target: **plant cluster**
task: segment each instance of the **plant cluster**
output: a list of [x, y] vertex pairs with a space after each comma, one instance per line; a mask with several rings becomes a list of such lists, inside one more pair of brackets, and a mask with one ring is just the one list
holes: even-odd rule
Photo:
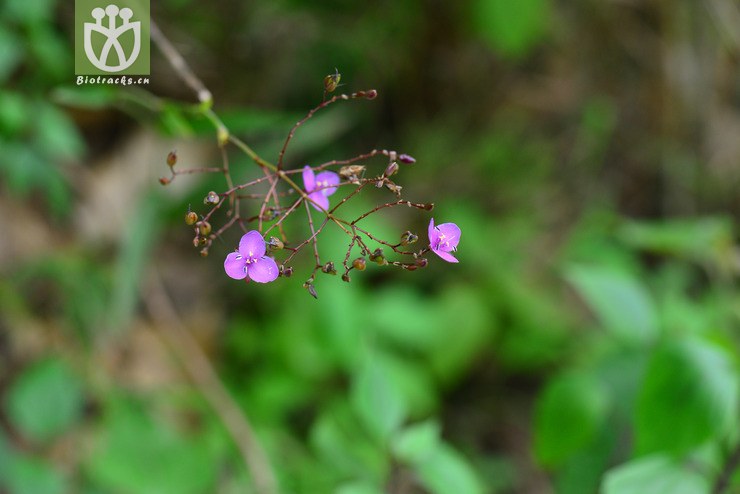
[[[317, 165], [291, 169], [286, 167], [285, 154], [298, 129], [319, 111], [337, 102], [353, 100], [375, 100], [378, 91], [372, 89], [330, 96], [339, 86], [340, 74], [336, 71], [324, 78], [323, 100], [293, 126], [286, 138], [275, 163], [265, 160], [243, 141], [230, 133], [210, 107], [210, 96], [203, 106], [204, 114], [215, 124], [222, 160], [221, 167], [177, 168], [177, 154], [173, 151], [166, 158], [172, 175], [160, 178], [161, 185], [168, 185], [181, 174], [220, 173], [224, 175], [226, 187], [222, 192], [210, 191], [202, 201], [208, 210], [200, 216], [189, 208], [185, 216], [185, 223], [194, 229], [193, 243], [203, 256], [207, 256], [215, 240], [236, 225], [244, 231], [238, 249], [225, 257], [224, 266], [226, 274], [234, 279], [267, 283], [282, 277], [292, 277], [294, 259], [303, 249], [311, 248], [315, 265], [303, 285], [313, 297], [318, 297], [315, 285], [317, 273], [336, 275], [340, 269], [342, 281], [349, 282], [352, 271], [364, 271], [369, 263], [414, 271], [428, 265], [427, 253], [432, 252], [447, 262], [459, 262], [452, 254], [457, 248], [462, 231], [454, 222], [435, 225], [433, 217], [428, 226], [428, 245], [418, 249], [413, 248], [420, 237], [407, 229], [396, 239], [383, 238], [363, 226], [361, 221], [382, 211], [404, 206], [423, 211], [432, 211], [434, 203], [410, 201], [403, 196], [402, 187], [395, 178], [403, 167], [413, 165], [416, 161], [411, 155], [391, 150], [377, 149], [346, 159], [331, 160]], [[348, 243], [344, 258], [339, 262], [322, 258], [319, 248], [319, 236], [329, 224], [334, 224], [347, 235]], [[262, 170], [262, 176], [242, 183], [235, 183], [226, 147], [229, 143], [233, 145], [248, 156]], [[384, 189], [394, 197], [350, 219], [341, 215], [343, 206], [369, 188]], [[306, 232], [304, 236], [288, 231], [285, 220], [302, 210], [305, 212]], [[214, 215], [224, 208], [228, 219], [216, 229], [212, 226]], [[370, 159], [383, 156], [386, 162], [377, 172], [369, 171]], [[332, 205], [330, 197], [343, 190], [343, 197]]]

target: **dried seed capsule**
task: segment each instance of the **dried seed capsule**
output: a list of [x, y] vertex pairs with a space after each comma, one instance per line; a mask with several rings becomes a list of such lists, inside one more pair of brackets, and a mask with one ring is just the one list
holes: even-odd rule
[[346, 282], [350, 282], [351, 280], [351, 279], [348, 273], [345, 272], [341, 277], [342, 281]]
[[207, 247], [206, 247], [202, 249], [201, 249], [200, 253], [201, 257], [207, 257], [209, 252]]
[[364, 271], [366, 268], [366, 262], [364, 258], [357, 258], [353, 261], [352, 266], [353, 268], [358, 270], [359, 271]]
[[340, 168], [339, 173], [340, 177], [352, 183], [359, 183], [359, 180], [364, 173], [366, 169], [366, 167], [362, 165], [348, 165]]
[[177, 162], [177, 155], [175, 150], [168, 152], [168, 154], [166, 160], [168, 166], [172, 168], [173, 167], [174, 167]]
[[280, 274], [285, 277], [288, 278], [292, 276], [293, 272], [293, 267], [286, 267], [282, 264], [280, 267]]
[[325, 91], [328, 93], [335, 91], [338, 86], [341, 79], [341, 75], [335, 67], [335, 73], [325, 76], [323, 82]]
[[207, 205], [213, 205], [218, 204], [219, 200], [219, 198], [218, 194], [214, 191], [210, 191], [205, 197], [203, 202]]
[[402, 186], [399, 186], [389, 181], [385, 183], [385, 186], [398, 197], [400, 198], [401, 194]]
[[415, 262], [418, 267], [421, 268], [425, 268], [428, 264], [428, 260], [425, 258], [418, 258]]
[[211, 232], [212, 228], [209, 222], [205, 221], [201, 221], [197, 223], [197, 225], [198, 231], [200, 235], [204, 237], [208, 236]]
[[326, 273], [327, 274], [336, 275], [337, 273], [333, 262], [329, 261], [321, 268], [322, 272]]
[[271, 236], [266, 243], [267, 243], [268, 248], [273, 251], [282, 250], [284, 247], [284, 243], [279, 239], [273, 236]]
[[404, 246], [415, 243], [418, 240], [418, 236], [409, 231], [405, 231], [401, 236], [401, 245]]
[[190, 226], [193, 225], [197, 222], [198, 218], [197, 214], [196, 213], [192, 211], [188, 211], [185, 216], [185, 223]]
[[378, 248], [372, 252], [369, 257], [371, 261], [372, 261], [382, 266], [388, 264], [387, 260], [384, 256], [382, 248]]

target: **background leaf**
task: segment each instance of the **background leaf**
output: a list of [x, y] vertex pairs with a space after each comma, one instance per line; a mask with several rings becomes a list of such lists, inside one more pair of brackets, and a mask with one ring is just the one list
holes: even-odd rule
[[636, 436], [637, 450], [642, 454], [660, 451], [679, 453], [685, 452], [705, 442], [728, 432], [728, 428], [738, 413], [738, 387], [740, 383], [736, 370], [727, 353], [718, 346], [696, 338], [684, 338], [666, 342], [657, 348], [649, 362], [643, 385], [638, 398], [636, 418]]
[[603, 494], [643, 494], [647, 493], [684, 494], [707, 494], [711, 491], [709, 481], [697, 471], [682, 465], [677, 461], [664, 456], [657, 455], [647, 457], [632, 461], [611, 470], [606, 474], [602, 489]]
[[42, 442], [50, 440], [63, 433], [73, 426], [81, 417], [84, 404], [84, 398], [82, 384], [67, 365], [61, 360], [51, 359], [37, 363], [23, 372], [13, 384], [6, 398], [6, 409], [11, 422], [29, 439]]
[[608, 411], [608, 396], [602, 385], [591, 375], [581, 372], [573, 372], [561, 376], [550, 382], [541, 396], [537, 405], [535, 423], [535, 451], [540, 462], [549, 466], [558, 466], [591, 441], [605, 419]]
[[566, 277], [595, 313], [605, 328], [621, 339], [634, 343], [645, 343], [654, 339], [658, 333], [658, 321], [653, 302], [644, 287], [634, 278], [625, 273], [607, 268], [582, 266], [576, 265], [567, 269]]

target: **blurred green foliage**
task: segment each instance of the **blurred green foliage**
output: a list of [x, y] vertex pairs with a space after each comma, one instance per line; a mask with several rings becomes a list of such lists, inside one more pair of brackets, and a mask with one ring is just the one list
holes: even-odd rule
[[[530, 76], [575, 56], [583, 81], [598, 80], [602, 58], [612, 61], [623, 86], [655, 83], [630, 79], [636, 60], [621, 61], [607, 41], [598, 57], [563, 40], [565, 27], [612, 32], [601, 25], [615, 7], [589, 0], [570, 7], [545, 0], [474, 0], [457, 4], [382, 1], [362, 8], [343, 2], [225, 2], [203, 13], [190, 0], [170, 0], [154, 6], [153, 16], [194, 52], [188, 60], [216, 94], [216, 110], [228, 127], [266, 156], [275, 156], [290, 125], [321, 96], [321, 79], [338, 65], [350, 90], [378, 85], [380, 101], [332, 108], [301, 129], [287, 156], [293, 165], [354, 155], [378, 147], [394, 147], [419, 159], [398, 177], [411, 194], [434, 201], [436, 222], [455, 221], [461, 228], [460, 263], [392, 274], [372, 267], [346, 284], [328, 275], [317, 280], [318, 301], [308, 296], [295, 278], [263, 287], [229, 283], [222, 275], [220, 251], [203, 261], [191, 252], [182, 224], [183, 212], [221, 185], [221, 176], [195, 178], [181, 194], [155, 189], [157, 175], [166, 173], [162, 158], [148, 185], [126, 199], [128, 218], [113, 241], [85, 238], [72, 214], [85, 186], [75, 169], [94, 170], [103, 154], [118, 152], [116, 134], [100, 152], [94, 129], [112, 117], [160, 136], [202, 140], [215, 151], [213, 130], [176, 79], [162, 59], [154, 59], [151, 90], [72, 86], [70, 6], [49, 0], [7, 0], [0, 8], [0, 184], [9, 202], [56, 216], [44, 225], [53, 239], [42, 253], [5, 259], [0, 267], [0, 348], [7, 357], [0, 366], [0, 491], [14, 494], [81, 493], [254, 493], [254, 483], [228, 431], [201, 391], [182, 376], [158, 338], [139, 340], [160, 330], [146, 307], [149, 276], [161, 272], [187, 327], [197, 335], [228, 391], [252, 424], [277, 474], [281, 492], [357, 494], [428, 492], [435, 494], [536, 492], [628, 494], [634, 493], [709, 494], [727, 473], [725, 493], [740, 487], [740, 478], [725, 470], [738, 446], [739, 343], [737, 214], [709, 171], [700, 170], [695, 189], [678, 189], [701, 214], [654, 213], [685, 172], [663, 165], [659, 191], [645, 176], [659, 168], [655, 155], [699, 159], [648, 118], [636, 125], [622, 94], [596, 85], [574, 98], [554, 91], [544, 99]], [[368, 218], [367, 226], [391, 239], [407, 228], [424, 233], [428, 219], [401, 215]], [[347, 249], [344, 233], [328, 229], [321, 239], [322, 256], [338, 261]], [[248, 160], [235, 154], [231, 159], [244, 181], [253, 175]], [[566, 74], [554, 86], [582, 88]], [[565, 111], [550, 100], [575, 98]], [[632, 126], [647, 135], [647, 142], [632, 138]], [[639, 15], [632, 35], [647, 27]], [[148, 385], [131, 384], [137, 371]], [[225, 235], [223, 253], [236, 240]], [[351, 207], [365, 209], [377, 196]]]

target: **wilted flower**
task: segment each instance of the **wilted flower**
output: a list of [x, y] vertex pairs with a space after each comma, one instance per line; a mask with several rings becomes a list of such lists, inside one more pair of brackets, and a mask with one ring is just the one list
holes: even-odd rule
[[459, 242], [461, 234], [460, 228], [455, 223], [446, 223], [435, 226], [433, 217], [429, 223], [428, 232], [431, 250], [445, 261], [453, 263], [460, 262], [449, 253], [455, 251]]
[[234, 279], [243, 279], [247, 277], [252, 280], [259, 283], [265, 283], [273, 281], [278, 277], [279, 271], [278, 267], [274, 259], [265, 255], [266, 249], [264, 238], [257, 230], [252, 230], [242, 236], [239, 245], [238, 252], [233, 252], [228, 254], [224, 262], [224, 268], [228, 276]]
[[329, 203], [328, 196], [332, 195], [337, 189], [336, 185], [340, 182], [339, 176], [335, 173], [330, 171], [325, 171], [315, 175], [311, 167], [307, 165], [303, 170], [303, 180], [305, 189], [311, 200], [311, 205], [318, 210], [328, 211], [329, 207]]

